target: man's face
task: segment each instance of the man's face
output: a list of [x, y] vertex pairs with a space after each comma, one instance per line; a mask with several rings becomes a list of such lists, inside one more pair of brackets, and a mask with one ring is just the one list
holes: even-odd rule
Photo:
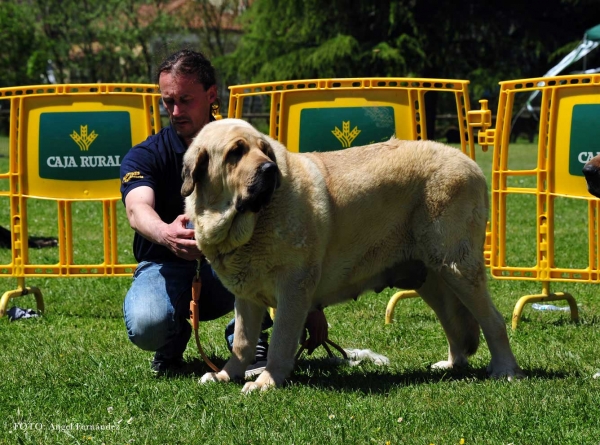
[[197, 134], [210, 120], [210, 106], [215, 100], [217, 96], [216, 85], [211, 86], [208, 90], [191, 75], [174, 75], [170, 73], [162, 72], [159, 78], [159, 85], [164, 106], [167, 110], [171, 124], [181, 138], [182, 137], [188, 146]]

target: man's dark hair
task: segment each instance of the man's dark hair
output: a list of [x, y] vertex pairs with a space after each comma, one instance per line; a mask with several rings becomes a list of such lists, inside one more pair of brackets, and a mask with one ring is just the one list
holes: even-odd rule
[[158, 83], [161, 73], [166, 72], [176, 75], [192, 75], [196, 76], [198, 82], [202, 84], [206, 90], [216, 84], [216, 77], [215, 70], [210, 61], [202, 53], [187, 49], [183, 49], [171, 55], [165, 59], [159, 67], [157, 72], [156, 83]]

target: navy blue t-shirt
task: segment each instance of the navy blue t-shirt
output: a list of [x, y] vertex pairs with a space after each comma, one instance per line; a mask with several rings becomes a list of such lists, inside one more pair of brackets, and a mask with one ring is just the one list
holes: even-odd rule
[[[178, 136], [173, 128], [169, 126], [130, 149], [123, 159], [120, 167], [121, 181], [121, 191], [123, 204], [128, 193], [135, 188], [141, 186], [147, 186], [153, 189], [155, 194], [155, 210], [162, 220], [167, 223], [173, 222], [176, 217], [184, 213], [184, 199], [181, 195], [182, 179], [182, 168], [183, 156], [187, 149], [184, 143]], [[137, 261], [148, 261], [160, 263], [175, 261], [184, 262], [188, 261], [178, 257], [165, 247], [153, 243], [135, 232], [133, 246], [134, 255]]]

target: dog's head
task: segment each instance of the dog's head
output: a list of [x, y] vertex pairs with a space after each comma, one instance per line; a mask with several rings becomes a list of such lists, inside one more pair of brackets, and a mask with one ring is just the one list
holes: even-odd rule
[[[207, 124], [195, 138], [185, 154], [183, 164], [183, 184], [181, 192], [186, 199], [186, 212], [192, 216], [212, 214], [213, 226], [232, 224], [232, 220], [237, 216], [250, 213], [256, 213], [269, 204], [275, 190], [280, 184], [281, 176], [274, 150], [266, 137], [245, 121], [237, 119], [224, 119]], [[224, 226], [218, 232], [223, 232]]]
[[586, 163], [583, 168], [583, 172], [586, 180], [589, 193], [596, 197], [600, 197], [600, 156], [596, 156]]

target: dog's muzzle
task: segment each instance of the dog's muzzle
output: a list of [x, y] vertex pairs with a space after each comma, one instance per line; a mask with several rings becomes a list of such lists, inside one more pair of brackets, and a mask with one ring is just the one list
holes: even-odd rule
[[246, 196], [237, 198], [235, 206], [236, 210], [240, 213], [248, 211], [256, 213], [269, 203], [275, 190], [279, 185], [279, 170], [277, 166], [274, 162], [265, 162], [258, 167], [252, 183], [248, 187]]
[[584, 175], [586, 180], [589, 193], [596, 197], [600, 197], [600, 168], [591, 162], [587, 162], [589, 163], [585, 164], [582, 171]]

